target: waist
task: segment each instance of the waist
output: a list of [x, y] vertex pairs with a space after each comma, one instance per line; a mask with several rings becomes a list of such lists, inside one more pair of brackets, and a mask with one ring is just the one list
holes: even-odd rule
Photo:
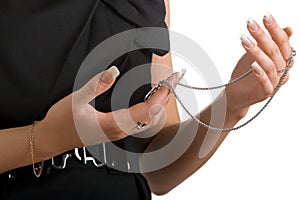
[[[115, 151], [116, 146], [112, 143], [106, 143], [102, 144], [96, 145], [89, 147], [77, 148], [54, 157], [48, 160], [44, 161], [44, 166], [42, 176], [50, 176], [54, 173], [63, 173], [68, 168], [96, 168], [100, 169], [103, 168], [107, 169], [111, 173], [126, 173], [137, 172], [138, 167], [138, 158], [132, 159], [132, 157], [129, 159], [127, 158], [126, 151]], [[32, 178], [36, 178], [33, 173], [32, 164], [27, 166], [23, 167], [12, 170], [0, 175], [0, 183], [9, 179]]]
[[42, 199], [46, 200], [61, 199], [76, 199], [80, 200], [91, 199], [129, 199], [133, 200], [144, 199], [151, 199], [151, 193], [146, 181], [142, 175], [124, 172], [112, 172], [110, 168], [105, 165], [99, 168], [95, 167], [93, 163], [89, 161], [85, 166], [81, 161], [73, 157], [68, 159], [66, 167], [62, 170], [52, 169], [48, 174], [45, 170], [41, 177], [37, 178], [32, 175], [32, 167], [30, 166], [18, 169], [18, 173], [13, 175], [17, 177], [8, 179], [4, 182], [0, 182], [0, 199], [6, 200], [11, 199], [17, 200], [30, 199]]

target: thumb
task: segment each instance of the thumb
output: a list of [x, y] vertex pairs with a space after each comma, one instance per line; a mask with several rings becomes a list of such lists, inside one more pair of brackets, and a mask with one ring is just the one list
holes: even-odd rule
[[[95, 84], [96, 88], [94, 92], [95, 92], [95, 96], [98, 96], [108, 90], [114, 82], [116, 78], [117, 77], [118, 77], [120, 73], [117, 67], [115, 66], [113, 66], [98, 75], [100, 76], [98, 77], [96, 77]], [[91, 86], [93, 86], [92, 84]]]
[[96, 97], [108, 90], [113, 84], [116, 78], [120, 73], [117, 67], [113, 66], [108, 69], [100, 73], [95, 76], [88, 82], [78, 91], [76, 96], [78, 97], [77, 102], [84, 103], [88, 103], [94, 99]]

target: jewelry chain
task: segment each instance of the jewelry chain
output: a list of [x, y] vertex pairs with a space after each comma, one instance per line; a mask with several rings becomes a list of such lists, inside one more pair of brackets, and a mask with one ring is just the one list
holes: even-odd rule
[[243, 74], [237, 78], [225, 84], [217, 86], [209, 87], [202, 87], [190, 86], [183, 83], [178, 83], [179, 86], [180, 84], [180, 86], [192, 89], [199, 90], [212, 90], [219, 89], [221, 88], [230, 86], [236, 83], [250, 75], [253, 71], [251, 68], [250, 70]]
[[[270, 103], [283, 84], [286, 77], [289, 71], [293, 65], [294, 63], [294, 56], [296, 56], [296, 52], [292, 47], [292, 52], [285, 69], [283, 74], [280, 78], [279, 82], [275, 88], [273, 93], [271, 96], [261, 109], [252, 117], [247, 121], [240, 125], [232, 128], [219, 128], [211, 126], [203, 122], [191, 114], [190, 112], [183, 103], [176, 93], [174, 88], [170, 82], [166, 80], [164, 80], [160, 81], [160, 84], [164, 84], [168, 86], [171, 90], [178, 101], [182, 107], [192, 119], [193, 119], [202, 126], [208, 129], [218, 132], [228, 132], [237, 130], [245, 126], [251, 122], [259, 116], [266, 108]], [[249, 71], [245, 73], [239, 77], [229, 82], [229, 83], [218, 86], [210, 87], [198, 87], [190, 86], [180, 83], [178, 85], [192, 89], [201, 90], [210, 90], [217, 89], [230, 86], [245, 78], [253, 72], [253, 70], [249, 70]]]
[[34, 130], [33, 130], [35, 125], [36, 125], [37, 122], [35, 121], [31, 126], [29, 129], [29, 141], [30, 145], [32, 166], [34, 175], [38, 178], [41, 176], [43, 170], [44, 164], [44, 162], [43, 161], [39, 163], [35, 163], [35, 156], [34, 139]]

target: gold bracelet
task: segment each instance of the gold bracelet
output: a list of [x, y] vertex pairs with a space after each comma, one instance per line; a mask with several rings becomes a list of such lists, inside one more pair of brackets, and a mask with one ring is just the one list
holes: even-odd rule
[[43, 170], [44, 164], [44, 162], [36, 163], [35, 164], [34, 154], [35, 150], [34, 152], [34, 130], [33, 130], [35, 125], [37, 124], [36, 120], [31, 126], [29, 129], [29, 140], [31, 151], [31, 156], [33, 171], [34, 174], [37, 178], [41, 176]]

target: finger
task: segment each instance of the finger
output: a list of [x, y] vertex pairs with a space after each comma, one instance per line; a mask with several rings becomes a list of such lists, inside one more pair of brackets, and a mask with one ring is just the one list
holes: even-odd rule
[[272, 38], [275, 42], [279, 48], [283, 56], [284, 60], [288, 60], [291, 54], [291, 47], [289, 43], [289, 37], [287, 33], [279, 26], [273, 16], [269, 13], [267, 13], [264, 17], [264, 24], [266, 28], [270, 34]]
[[283, 29], [289, 38], [293, 35], [293, 31], [292, 28], [288, 27], [287, 27], [283, 28]]
[[[114, 132], [118, 132], [118, 135], [110, 135], [112, 131], [108, 129], [107, 135], [110, 139], [115, 137], [118, 138], [126, 137], [126, 136], [138, 133], [143, 132], [149, 129], [158, 130], [156, 129], [152, 129], [163, 121], [160, 120], [164, 113], [164, 107], [160, 105], [152, 105], [150, 108], [147, 103], [143, 102], [133, 106], [128, 109], [123, 109], [111, 112], [108, 119], [106, 114], [102, 113], [98, 113], [99, 122], [104, 128], [108, 123], [112, 127], [117, 127]], [[157, 132], [153, 133], [154, 134]]]
[[278, 84], [279, 78], [275, 65], [271, 59], [256, 45], [244, 34], [242, 34], [241, 38], [242, 44], [245, 49], [251, 56], [254, 60], [256, 60], [261, 67], [267, 75], [269, 78], [274, 88]]
[[[157, 90], [156, 91], [150, 90], [150, 96], [149, 93], [146, 95], [146, 102], [150, 104], [155, 104], [166, 105], [170, 97], [170, 89], [168, 85], [162, 84], [160, 88]], [[171, 86], [175, 89], [180, 80], [182, 79], [185, 73], [185, 70], [180, 71], [182, 72], [177, 72], [168, 77], [166, 81], [171, 84]]]
[[250, 17], [247, 21], [247, 27], [250, 33], [257, 42], [257, 44], [265, 53], [265, 54], [271, 58], [275, 65], [278, 70], [283, 69], [285, 68], [286, 62], [283, 56], [282, 55], [280, 50], [276, 43], [269, 37], [257, 23], [256, 21], [255, 21], [251, 18]]
[[[165, 109], [162, 105], [158, 104], [154, 104], [156, 105], [147, 106], [147, 112], [143, 114], [143, 110], [134, 108], [130, 110], [132, 121], [133, 119], [134, 125], [131, 130], [130, 134], [134, 134], [147, 131], [147, 134], [140, 135], [139, 137], [150, 137], [154, 135], [164, 126], [166, 119], [167, 118], [163, 117], [165, 113]], [[142, 103], [141, 105], [145, 104], [146, 103]]]
[[138, 126], [135, 127], [135, 131], [138, 131], [135, 133], [139, 133], [141, 134], [135, 135], [135, 137], [142, 138], [149, 138], [157, 134], [165, 125], [167, 118], [167, 113], [164, 107], [160, 105], [152, 105], [152, 106], [149, 111], [150, 122], [143, 129], [139, 129], [137, 128]]
[[[138, 133], [146, 130], [151, 129], [158, 124], [158, 122], [162, 115], [165, 106], [168, 102], [170, 98], [170, 88], [164, 84], [159, 87], [155, 87], [150, 90], [150, 96], [145, 102], [137, 104], [129, 108], [128, 110], [120, 112], [114, 112], [114, 118], [120, 129], [125, 133], [129, 135]], [[175, 88], [178, 82], [181, 80], [184, 75], [185, 71], [180, 72], [182, 73], [177, 72], [168, 77], [167, 81]], [[148, 95], [147, 93], [146, 99]]]
[[261, 67], [257, 62], [255, 62], [251, 64], [251, 66], [254, 72], [255, 76], [257, 80], [260, 84], [263, 89], [264, 93], [266, 94], [262, 94], [268, 96], [269, 96], [273, 94], [274, 88], [270, 80], [267, 75]]
[[77, 99], [77, 103], [84, 103], [84, 104], [88, 103], [94, 99], [94, 98], [108, 90], [113, 84], [116, 78], [120, 73], [117, 67], [113, 66], [109, 68], [109, 69], [102, 72], [93, 77], [93, 78], [80, 89], [78, 90], [76, 94], [78, 98]]

